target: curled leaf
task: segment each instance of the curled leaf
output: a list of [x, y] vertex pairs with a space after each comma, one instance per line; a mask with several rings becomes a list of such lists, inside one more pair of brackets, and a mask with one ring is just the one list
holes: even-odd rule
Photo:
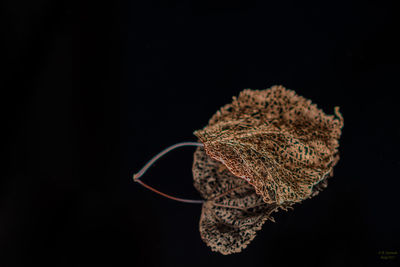
[[338, 142], [343, 124], [343, 119], [336, 106], [335, 111], [336, 116], [326, 114], [310, 101], [281, 86], [276, 86], [265, 90], [252, 90], [248, 89], [241, 92], [238, 98], [234, 97], [233, 102], [222, 107], [210, 120], [208, 126], [194, 133], [204, 145], [205, 152], [212, 158], [225, 165], [234, 176], [239, 177], [254, 186], [256, 193], [262, 197], [265, 203], [280, 205], [300, 202], [312, 195], [314, 187], [330, 174], [338, 158]]
[[193, 173], [195, 187], [206, 201], [203, 205], [200, 221], [200, 233], [202, 238], [205, 242], [213, 251], [217, 251], [223, 254], [228, 254], [241, 251], [244, 248], [252, 241], [266, 220], [271, 218], [271, 213], [279, 207], [275, 204], [268, 204], [263, 201], [262, 197], [256, 194], [253, 186], [229, 172], [221, 163], [207, 156], [203, 148], [199, 147], [194, 154]]
[[[286, 202], [280, 205], [274, 203], [270, 204], [264, 203], [262, 196], [255, 193], [255, 188], [244, 180], [239, 178], [234, 175], [221, 163], [213, 159], [206, 154], [203, 147], [198, 147], [194, 154], [193, 168], [194, 186], [200, 193], [205, 200], [202, 209], [199, 226], [202, 239], [214, 251], [219, 252], [225, 255], [240, 252], [256, 237], [257, 231], [261, 229], [263, 224], [268, 220], [275, 222], [271, 214], [281, 209], [286, 211], [293, 206], [294, 202]], [[317, 185], [313, 189], [312, 197], [316, 195], [328, 185], [326, 179], [333, 173], [331, 173]]]

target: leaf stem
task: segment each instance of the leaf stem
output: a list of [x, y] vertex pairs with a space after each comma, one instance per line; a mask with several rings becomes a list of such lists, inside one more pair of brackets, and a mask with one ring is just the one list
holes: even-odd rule
[[147, 170], [159, 159], [164, 155], [173, 150], [179, 147], [186, 146], [203, 146], [203, 144], [202, 143], [194, 142], [182, 142], [173, 145], [165, 149], [152, 158], [139, 172], [133, 175], [133, 179], [136, 183], [137, 182], [146, 188], [160, 195], [173, 200], [181, 202], [190, 203], [195, 203], [199, 204], [204, 203], [204, 200], [198, 200], [184, 199], [172, 196], [164, 193], [146, 184], [140, 180], [140, 179]]

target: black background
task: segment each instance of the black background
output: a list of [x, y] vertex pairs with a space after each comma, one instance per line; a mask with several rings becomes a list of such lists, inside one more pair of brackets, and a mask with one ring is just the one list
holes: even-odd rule
[[[43, 1], [5, 1], [2, 5], [2, 51], [1, 106], [4, 159], [0, 187], [0, 266], [26, 266], [48, 264], [52, 266], [237, 266], [391, 266], [399, 264], [398, 256], [393, 260], [380, 259], [378, 253], [383, 250], [400, 253], [399, 180], [399, 104], [395, 93], [399, 88], [399, 35], [398, 10], [391, 1], [267, 1], [225, 2], [203, 1], [91, 2]], [[333, 114], [333, 106], [340, 106], [345, 122], [340, 146], [341, 158], [327, 189], [314, 199], [306, 201], [290, 212], [277, 214], [275, 223], [267, 222], [254, 241], [240, 254], [225, 256], [212, 252], [201, 240], [198, 229], [201, 205], [174, 202], [156, 195], [134, 183], [131, 178], [151, 157], [169, 145], [183, 141], [197, 141], [191, 132], [205, 126], [214, 112], [245, 88], [264, 89], [276, 84], [281, 84], [312, 100], [328, 114]], [[187, 198], [200, 198], [192, 184], [191, 168], [194, 147], [174, 151], [151, 168], [142, 179], [167, 193]]]

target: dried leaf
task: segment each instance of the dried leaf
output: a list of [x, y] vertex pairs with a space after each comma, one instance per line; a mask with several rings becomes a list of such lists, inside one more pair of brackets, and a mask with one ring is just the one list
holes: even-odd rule
[[343, 124], [343, 119], [337, 108], [335, 108], [336, 119], [333, 115], [327, 115], [309, 100], [297, 95], [292, 90], [288, 90], [281, 86], [275, 86], [265, 90], [245, 90], [241, 92], [238, 98], [233, 97], [233, 102], [224, 106], [210, 119], [209, 124], [204, 129], [193, 132], [203, 144], [206, 152], [210, 157], [224, 164], [234, 176], [240, 177], [255, 187], [257, 194], [261, 195], [265, 203], [280, 205], [287, 203], [297, 203], [311, 196], [314, 187], [330, 174], [338, 158], [338, 142]]
[[260, 230], [265, 221], [270, 218], [270, 214], [279, 207], [275, 204], [266, 204], [261, 197], [255, 193], [254, 187], [249, 184], [245, 181], [235, 176], [226, 169], [224, 165], [206, 155], [203, 147], [198, 147], [194, 155], [193, 174], [195, 187], [206, 201], [203, 205], [200, 221], [200, 233], [202, 238], [205, 242], [212, 250], [225, 254], [239, 252], [244, 248], [253, 240], [256, 235], [256, 231]]
[[[213, 159], [206, 154], [203, 147], [198, 147], [194, 154], [193, 170], [194, 186], [206, 201], [203, 205], [199, 224], [200, 234], [204, 242], [214, 251], [219, 252], [225, 255], [240, 252], [255, 238], [257, 231], [261, 229], [263, 224], [268, 220], [275, 222], [271, 214], [279, 209], [286, 211], [292, 208], [293, 202], [288, 202], [281, 205], [265, 203], [260, 195], [256, 194], [254, 187], [244, 180], [239, 178], [234, 175], [221, 163]], [[316, 185], [313, 189], [313, 193], [310, 197], [317, 195], [319, 191], [323, 190], [326, 186], [327, 180], [323, 179], [320, 184]], [[333, 174], [330, 173], [326, 178]]]

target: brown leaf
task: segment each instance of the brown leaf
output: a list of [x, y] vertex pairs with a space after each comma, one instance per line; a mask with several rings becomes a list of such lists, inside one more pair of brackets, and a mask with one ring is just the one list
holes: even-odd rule
[[[194, 154], [193, 168], [194, 186], [206, 201], [203, 205], [200, 220], [200, 233], [203, 240], [214, 251], [219, 252], [225, 255], [239, 252], [246, 247], [255, 238], [257, 231], [261, 229], [263, 224], [268, 220], [275, 222], [271, 214], [279, 209], [286, 211], [292, 208], [293, 202], [286, 202], [281, 205], [265, 203], [260, 195], [256, 194], [254, 187], [249, 184], [244, 180], [239, 178], [234, 175], [221, 163], [213, 159], [206, 154], [203, 147], [198, 147]], [[325, 178], [320, 183], [313, 188], [313, 192], [310, 197], [317, 195], [319, 191], [323, 190], [328, 184]]]
[[[200, 233], [203, 240], [212, 250], [225, 254], [229, 254], [239, 252], [249, 244], [255, 238], [257, 230], [260, 230], [265, 221], [271, 219], [270, 214], [278, 209], [277, 204], [267, 204], [263, 201], [262, 197], [256, 194], [254, 187], [249, 184], [245, 181], [235, 176], [222, 166], [224, 165], [206, 155], [203, 147], [198, 147], [194, 155], [193, 174], [195, 187], [200, 193], [206, 201], [203, 205], [200, 221]], [[286, 204], [282, 206], [287, 208], [291, 204]]]
[[241, 92], [238, 98], [233, 97], [233, 102], [222, 107], [210, 120], [208, 126], [201, 130], [195, 131], [194, 134], [203, 142], [206, 153], [212, 158], [224, 164], [231, 173], [254, 186], [257, 194], [261, 195], [265, 203], [278, 205], [300, 202], [312, 195], [314, 186], [318, 184], [331, 173], [338, 158], [338, 142], [343, 124], [343, 119], [336, 106], [335, 110], [336, 118], [332, 115], [327, 115], [309, 100], [297, 95], [292, 90], [288, 90], [281, 86], [276, 86], [265, 90], [252, 90], [248, 89]]

